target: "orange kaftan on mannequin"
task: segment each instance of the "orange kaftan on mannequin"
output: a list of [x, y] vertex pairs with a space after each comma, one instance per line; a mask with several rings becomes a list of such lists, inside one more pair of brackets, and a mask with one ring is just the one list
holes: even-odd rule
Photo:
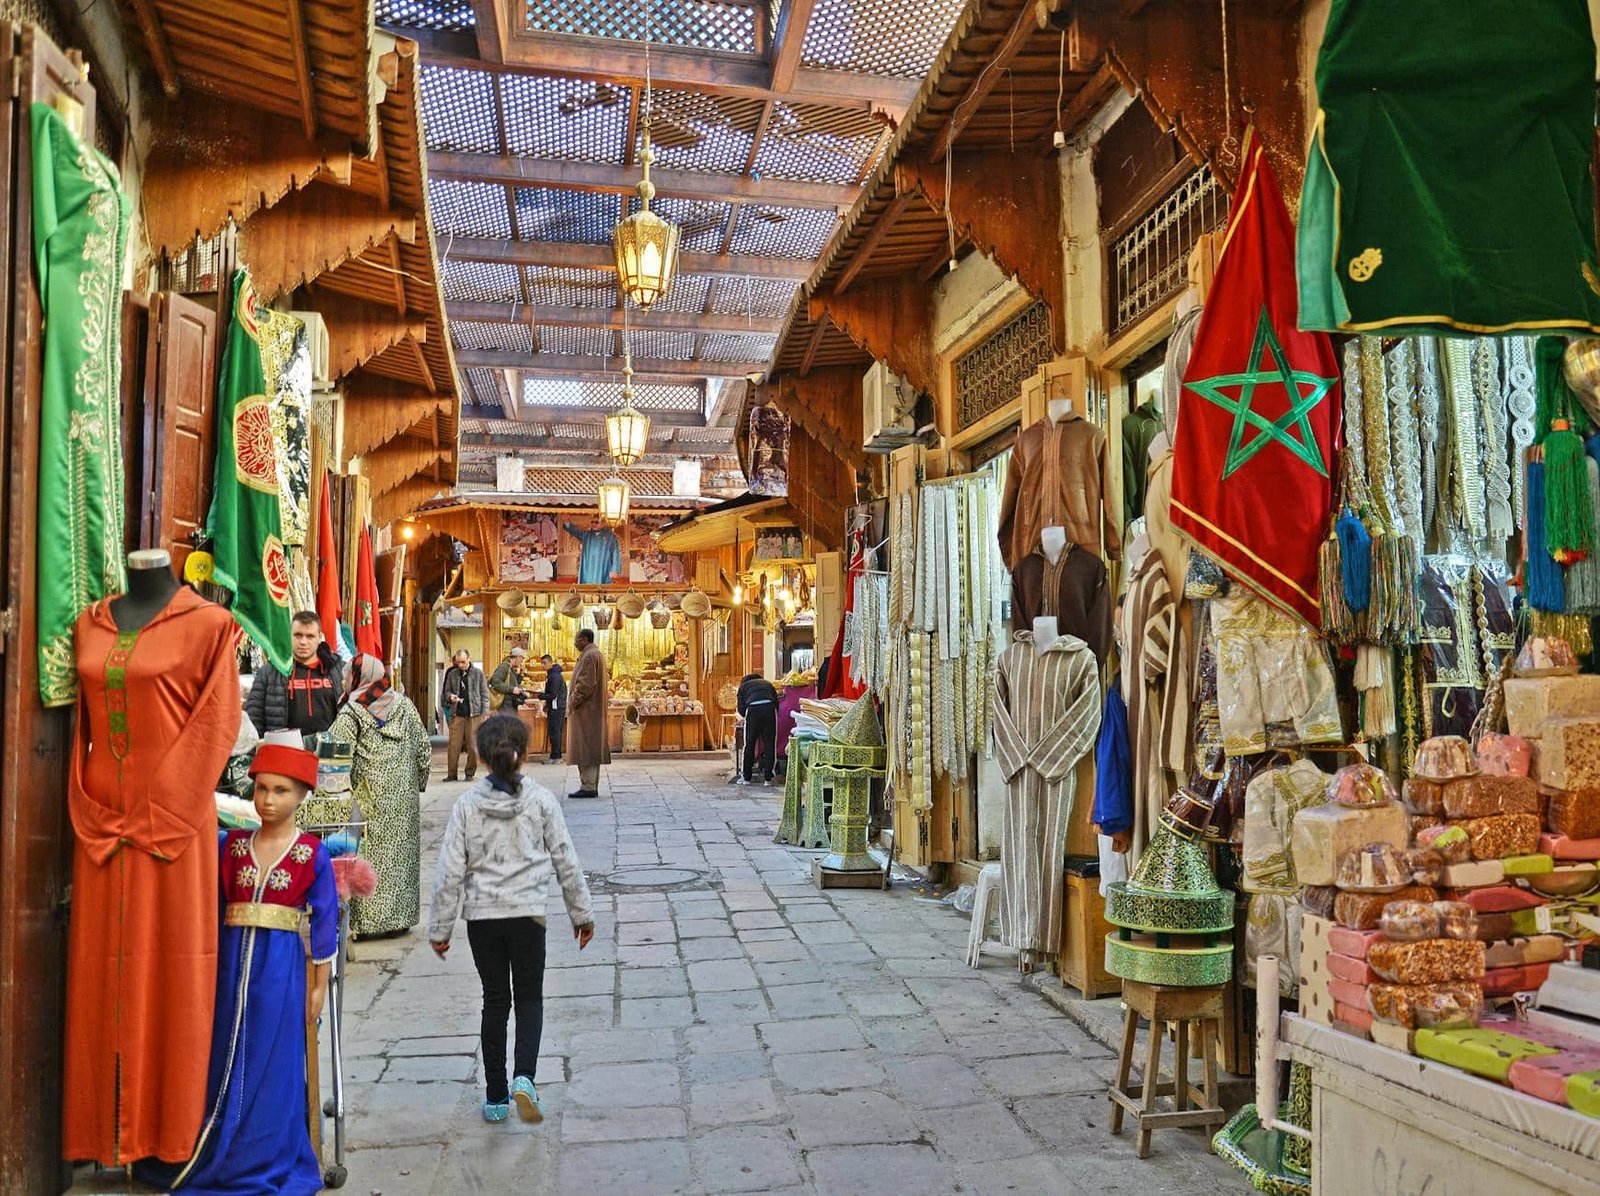
[[178, 1162], [190, 1157], [204, 1114], [212, 1028], [218, 935], [215, 785], [237, 738], [242, 710], [235, 650], [238, 632], [227, 610], [184, 588], [142, 631], [120, 634], [105, 600], [82, 613], [74, 630], [80, 690], [68, 801], [75, 837], [67, 999], [63, 1158], [119, 1165], [148, 1156]]

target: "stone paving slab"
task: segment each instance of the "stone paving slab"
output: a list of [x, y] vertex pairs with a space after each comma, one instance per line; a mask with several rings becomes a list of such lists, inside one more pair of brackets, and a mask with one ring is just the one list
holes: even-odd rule
[[[1062, 1194], [1243, 1193], [1244, 1181], [1205, 1151], [1204, 1135], [1174, 1130], [1157, 1136], [1151, 1159], [1134, 1161], [1131, 1137], [1110, 1138], [1105, 1094], [1110, 1052], [1038, 996], [1004, 950], [988, 954], [978, 972], [964, 967], [966, 921], [940, 904], [915, 901], [908, 890], [819, 892], [808, 882], [811, 855], [771, 844], [782, 793], [726, 785], [718, 761], [629, 759], [606, 770], [600, 801], [564, 804], [582, 865], [591, 876], [644, 865], [716, 870], [708, 888], [596, 894], [597, 940], [579, 953], [561, 909], [550, 910], [543, 1045], [537, 1076], [546, 1116], [543, 1125], [484, 1125], [477, 1029], [480, 992], [463, 930], [448, 958], [437, 960], [419, 933], [357, 945], [345, 995], [351, 1191], [383, 1194], [560, 1191], [596, 1196], [761, 1193], [768, 1196]], [[434, 784], [424, 796], [424, 893], [450, 804], [463, 787]], [[540, 765], [533, 775], [559, 794], [577, 787], [575, 771]]]

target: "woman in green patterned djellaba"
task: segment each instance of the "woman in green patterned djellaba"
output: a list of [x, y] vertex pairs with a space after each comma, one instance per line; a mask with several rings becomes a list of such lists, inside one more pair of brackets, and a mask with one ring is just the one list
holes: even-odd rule
[[427, 786], [433, 748], [414, 704], [393, 686], [385, 663], [368, 654], [358, 654], [351, 664], [346, 702], [329, 731], [332, 739], [354, 744], [350, 786], [367, 819], [361, 850], [377, 874], [377, 891], [370, 897], [352, 899], [352, 934], [362, 938], [402, 933], [420, 921], [420, 794]]

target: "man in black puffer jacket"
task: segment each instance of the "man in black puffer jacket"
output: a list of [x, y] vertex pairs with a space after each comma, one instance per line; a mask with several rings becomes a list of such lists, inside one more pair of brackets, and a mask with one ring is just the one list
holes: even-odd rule
[[246, 704], [246, 712], [259, 733], [293, 728], [306, 736], [328, 730], [335, 718], [343, 691], [343, 666], [323, 639], [319, 617], [313, 612], [300, 612], [292, 618], [292, 650], [294, 657], [291, 673], [287, 676], [267, 662], [255, 674]]
[[745, 740], [743, 764], [743, 781], [753, 783], [759, 741], [761, 769], [766, 783], [772, 784], [775, 771], [778, 696], [775, 687], [758, 673], [752, 672], [743, 679], [737, 694], [737, 711], [744, 718]]

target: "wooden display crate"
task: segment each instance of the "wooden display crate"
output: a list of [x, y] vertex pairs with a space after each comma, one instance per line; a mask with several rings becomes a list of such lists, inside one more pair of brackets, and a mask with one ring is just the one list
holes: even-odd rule
[[1078, 988], [1085, 998], [1091, 999], [1121, 992], [1122, 981], [1104, 969], [1105, 936], [1114, 929], [1105, 917], [1104, 900], [1099, 891], [1099, 878], [1066, 872], [1063, 902], [1063, 926], [1058, 965], [1063, 985]]

